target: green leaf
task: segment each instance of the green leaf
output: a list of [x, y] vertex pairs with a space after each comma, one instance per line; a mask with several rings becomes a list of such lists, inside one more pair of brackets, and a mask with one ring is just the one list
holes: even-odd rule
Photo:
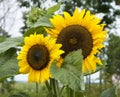
[[52, 25], [49, 20], [50, 16], [42, 16], [44, 17], [40, 17], [37, 21], [32, 27], [44, 26], [45, 27], [52, 27]]
[[29, 36], [32, 34], [36, 33], [37, 34], [44, 34], [45, 36], [46, 32], [45, 29], [42, 27], [38, 27], [34, 28], [30, 28], [27, 32], [24, 33], [24, 37]]
[[16, 55], [16, 49], [15, 48], [11, 48], [5, 52], [0, 54], [0, 81], [1, 81], [8, 77], [16, 75], [18, 73], [18, 69]]
[[2, 53], [11, 48], [16, 47], [17, 47], [17, 45], [21, 44], [23, 42], [23, 38], [21, 37], [17, 37], [19, 38], [8, 38], [4, 40], [4, 41], [0, 43], [0, 53]]
[[52, 14], [60, 9], [61, 2], [60, 2], [55, 5], [51, 7], [47, 10], [47, 14]]
[[70, 88], [76, 90], [74, 91], [79, 91], [84, 90], [84, 78], [82, 72], [82, 59], [83, 59], [81, 50], [76, 50], [78, 51], [74, 51], [68, 54], [64, 60], [62, 65], [59, 69], [54, 62], [53, 62], [51, 66], [50, 71], [52, 75], [55, 79], [60, 81], [63, 85], [68, 85]]
[[115, 87], [113, 87], [108, 89], [104, 91], [103, 91], [100, 97], [117, 97], [115, 93]]
[[49, 20], [49, 18], [52, 16], [47, 15], [49, 16], [44, 16], [39, 18], [35, 24], [27, 31], [24, 33], [24, 37], [27, 36], [28, 36], [35, 33], [38, 34], [42, 34], [46, 35], [46, 32], [44, 27], [52, 27], [52, 25]]

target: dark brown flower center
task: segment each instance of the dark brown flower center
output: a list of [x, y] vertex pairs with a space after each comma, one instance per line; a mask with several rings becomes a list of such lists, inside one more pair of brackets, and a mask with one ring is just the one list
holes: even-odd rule
[[49, 61], [49, 54], [48, 50], [45, 46], [37, 44], [35, 45], [33, 45], [29, 50], [27, 54], [27, 59], [28, 63], [33, 69], [38, 70], [42, 70], [43, 69], [48, 65]]
[[90, 53], [92, 49], [93, 45], [93, 40], [90, 32], [85, 28], [79, 25], [71, 25], [73, 26], [69, 26], [63, 29], [62, 30], [58, 36], [57, 41], [57, 43], [61, 43], [62, 44], [62, 48], [60, 48], [66, 52], [63, 54], [62, 55], [63, 59], [69, 52], [79, 49], [82, 49], [83, 58], [86, 58]]

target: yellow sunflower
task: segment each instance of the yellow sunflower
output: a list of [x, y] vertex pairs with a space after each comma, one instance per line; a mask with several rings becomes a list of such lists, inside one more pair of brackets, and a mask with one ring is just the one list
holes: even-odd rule
[[64, 51], [58, 49], [63, 45], [59, 44], [56, 44], [56, 43], [55, 39], [50, 38], [49, 36], [45, 37], [42, 36], [44, 35], [38, 35], [34, 34], [32, 35], [28, 36], [30, 37], [25, 37], [24, 41], [25, 43], [25, 44], [19, 54], [17, 58], [19, 61], [18, 66], [19, 64], [19, 69], [20, 73], [27, 74], [27, 73], [29, 74], [28, 77], [28, 81], [31, 82], [37, 82], [39, 83], [44, 82], [49, 79], [50, 76], [51, 78], [49, 67], [50, 69], [50, 65], [53, 60], [57, 61], [58, 59], [59, 61], [60, 55], [60, 54], [64, 53], [62, 52]]
[[104, 47], [103, 42], [105, 41], [107, 32], [103, 30], [105, 24], [98, 24], [100, 23], [100, 19], [95, 16], [96, 15], [91, 15], [90, 11], [86, 11], [86, 10], [79, 11], [78, 8], [76, 8], [72, 17], [69, 13], [65, 12], [64, 11], [63, 16], [56, 14], [58, 15], [53, 16], [50, 20], [54, 27], [55, 28], [49, 28], [45, 30], [54, 38], [57, 39], [56, 42], [62, 44], [62, 48], [61, 49], [65, 51], [65, 53], [61, 55], [63, 59], [69, 52], [79, 49], [82, 49], [83, 61], [82, 71], [85, 73], [87, 71], [91, 72], [90, 73], [96, 70], [96, 64], [102, 65], [101, 60], [95, 56], [98, 53], [100, 53], [99, 50]]

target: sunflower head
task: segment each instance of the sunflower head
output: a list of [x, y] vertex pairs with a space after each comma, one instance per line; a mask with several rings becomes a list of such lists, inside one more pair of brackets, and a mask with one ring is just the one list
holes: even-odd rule
[[54, 27], [55, 28], [49, 28], [45, 30], [52, 36], [52, 37], [56, 39], [56, 42], [62, 44], [62, 45], [61, 49], [65, 51], [65, 53], [60, 56], [63, 58], [70, 52], [78, 49], [82, 49], [83, 61], [82, 71], [85, 73], [87, 71], [91, 72], [96, 70], [96, 65], [97, 63], [101, 65], [102, 65], [100, 59], [95, 56], [98, 52], [99, 54], [99, 50], [104, 47], [103, 42], [105, 41], [107, 32], [103, 29], [105, 24], [100, 24], [100, 19], [95, 16], [96, 15], [91, 15], [90, 11], [86, 11], [86, 10], [79, 11], [78, 8], [76, 8], [72, 16], [69, 13], [65, 12], [63, 14], [63, 16], [62, 16], [58, 14], [54, 16], [50, 20]]
[[19, 64], [18, 62], [20, 68], [19, 69], [20, 73], [24, 73], [24, 74], [28, 73], [29, 74], [28, 77], [29, 82], [38, 82], [38, 83], [46, 81], [50, 77], [51, 77], [49, 69], [50, 69], [50, 65], [52, 61], [56, 61], [59, 60], [60, 56], [63, 52], [64, 51], [60, 50], [61, 44], [56, 44], [56, 43], [55, 39], [50, 38], [49, 36], [45, 37], [42, 36], [44, 35], [39, 35], [33, 34], [35, 35], [30, 35], [29, 37], [25, 37], [25, 44], [19, 54], [17, 58], [19, 60]]

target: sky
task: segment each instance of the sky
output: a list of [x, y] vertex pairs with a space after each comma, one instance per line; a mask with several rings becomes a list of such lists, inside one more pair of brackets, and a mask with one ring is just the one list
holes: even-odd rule
[[[8, 33], [9, 31], [9, 35], [11, 35], [13, 37], [18, 37], [23, 35], [19, 32], [19, 31], [22, 26], [24, 25], [23, 23], [22, 16], [22, 12], [23, 12], [27, 9], [23, 8], [21, 10], [18, 6], [18, 2], [17, 4], [16, 0], [2, 0], [5, 2], [2, 4], [0, 4], [0, 13], [3, 13], [1, 14], [0, 14], [0, 18], [4, 15], [5, 15], [8, 9], [8, 7], [10, 7], [9, 11], [10, 13], [6, 15], [6, 20], [1, 22], [5, 22], [5, 26], [4, 24], [3, 27]], [[28, 75], [24, 75], [20, 74], [20, 75], [15, 76], [15, 80], [18, 81], [22, 81], [27, 82], [27, 79]], [[56, 3], [52, 2], [50, 1], [52, 0], [46, 0], [48, 1], [41, 6], [44, 6], [42, 7], [47, 6], [47, 8], [53, 5], [54, 4]], [[115, 32], [120, 35], [120, 22], [117, 22], [117, 29], [113, 29], [112, 32]], [[97, 81], [95, 80], [99, 77], [99, 73], [96, 73], [91, 76], [92, 80], [93, 81]], [[119, 17], [118, 19], [117, 17], [117, 21], [120, 21]], [[114, 2], [113, 5], [115, 5]], [[120, 8], [120, 7], [116, 6], [119, 8]]]
[[[21, 27], [24, 25], [22, 18], [22, 13], [26, 11], [26, 8], [19, 8], [18, 3], [17, 4], [16, 0], [3, 0], [3, 3], [0, 3], [0, 13], [3, 13], [1, 14], [0, 15], [0, 19], [5, 13], [6, 15], [6, 13], [9, 8], [9, 12], [5, 17], [6, 21], [5, 19], [5, 25], [3, 27], [9, 34], [10, 35], [12, 36], [10, 37], [18, 37], [23, 35], [19, 32]], [[57, 4], [56, 3], [51, 1], [52, 0], [46, 0], [46, 2], [41, 6], [44, 7], [48, 8], [51, 7], [53, 5]], [[2, 22], [3, 24], [3, 21]]]
[[2, 28], [6, 30], [7, 33], [8, 31], [9, 35], [11, 35], [13, 37], [21, 36], [20, 32], [19, 34], [19, 29], [20, 29], [22, 25], [23, 27], [22, 12], [24, 9], [20, 9], [18, 6], [18, 2], [17, 4], [16, 0], [3, 0], [2, 4], [1, 2], [0, 5], [0, 13], [1, 13], [3, 14], [0, 14], [0, 18], [2, 18], [4, 15], [5, 21], [4, 18], [1, 22], [0, 20], [0, 26], [2, 26]]

